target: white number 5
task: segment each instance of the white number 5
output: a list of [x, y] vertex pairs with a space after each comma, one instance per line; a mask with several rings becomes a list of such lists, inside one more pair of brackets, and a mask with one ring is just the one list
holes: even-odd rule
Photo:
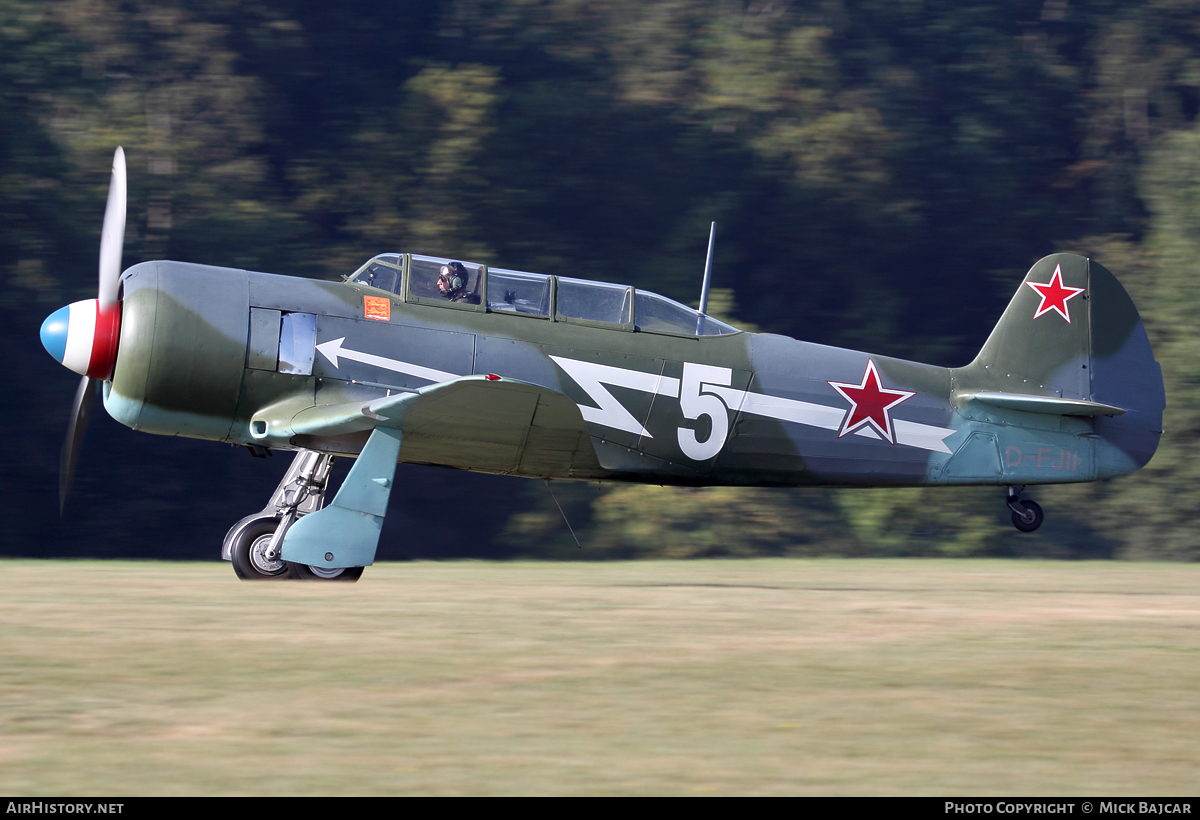
[[701, 392], [705, 383], [726, 386], [731, 384], [732, 370], [728, 368], [690, 363], [684, 363], [679, 405], [686, 419], [697, 419], [702, 416], [708, 416], [711, 422], [711, 432], [704, 442], [697, 441], [695, 430], [685, 427], [678, 428], [678, 442], [685, 456], [696, 461], [704, 461], [717, 455], [725, 443], [728, 433], [728, 414], [724, 402], [714, 394]]

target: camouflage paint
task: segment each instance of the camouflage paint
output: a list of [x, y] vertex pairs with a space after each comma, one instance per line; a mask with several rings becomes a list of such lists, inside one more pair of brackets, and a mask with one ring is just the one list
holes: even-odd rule
[[[430, 386], [429, 372], [452, 376], [495, 373], [564, 395], [568, 403], [496, 393], [465, 393], [412, 431], [406, 427], [399, 460], [518, 475], [681, 484], [886, 486], [928, 484], [1024, 484], [1084, 481], [1137, 469], [1154, 454], [1164, 401], [1160, 374], [1133, 302], [1108, 271], [1082, 257], [1059, 253], [1034, 265], [974, 363], [947, 369], [761, 334], [694, 337], [517, 315], [446, 303], [423, 304], [357, 283], [333, 283], [171, 262], [146, 263], [126, 271], [121, 347], [106, 406], [116, 419], [136, 429], [287, 449], [300, 447], [352, 455], [362, 452], [372, 427], [357, 405]], [[318, 351], [310, 376], [262, 370], [267, 351], [249, 348], [251, 309], [315, 315], [315, 345], [338, 348], [337, 363]], [[1129, 410], [1115, 418], [1059, 416], [996, 408], [973, 397], [984, 390], [1103, 402]], [[866, 385], [869, 371], [881, 389], [904, 397], [883, 417], [894, 426], [894, 444], [869, 426], [844, 430], [850, 402], [833, 384]], [[1041, 290], [1059, 288], [1071, 321], [1048, 307]], [[389, 299], [388, 321], [363, 308], [365, 296]], [[803, 410], [803, 423], [783, 420]]]

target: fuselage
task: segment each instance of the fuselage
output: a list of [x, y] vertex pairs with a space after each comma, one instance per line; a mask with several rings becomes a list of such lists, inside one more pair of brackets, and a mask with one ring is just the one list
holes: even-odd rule
[[[124, 272], [119, 356], [104, 396], [107, 412], [133, 429], [249, 445], [356, 455], [366, 442], [366, 433], [312, 434], [298, 421], [314, 408], [385, 397], [469, 374], [496, 374], [561, 392], [579, 407], [593, 451], [551, 459], [528, 458], [488, 471], [540, 477], [637, 481], [662, 484], [815, 485], [1021, 484], [1084, 481], [1129, 469], [1105, 451], [1092, 419], [998, 410], [978, 404], [960, 390], [961, 371], [796, 341], [778, 335], [737, 332], [697, 335], [683, 326], [656, 330], [638, 325], [636, 317], [614, 322], [574, 320], [555, 309], [558, 280], [548, 276], [548, 310], [510, 311], [486, 286], [476, 302], [438, 300], [398, 284], [391, 290], [357, 282], [329, 282], [174, 262], [148, 262]], [[453, 417], [440, 429], [401, 449], [400, 460], [472, 469], [470, 436], [459, 436]]]

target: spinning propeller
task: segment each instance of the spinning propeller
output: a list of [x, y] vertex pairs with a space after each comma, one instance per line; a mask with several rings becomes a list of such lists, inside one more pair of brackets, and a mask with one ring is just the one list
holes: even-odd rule
[[60, 461], [60, 514], [63, 510], [72, 481], [91, 406], [102, 382], [111, 377], [115, 365], [120, 327], [120, 305], [117, 298], [118, 293], [126, 216], [126, 165], [123, 149], [118, 147], [115, 153], [100, 245], [98, 297], [73, 303], [54, 312], [43, 322], [40, 332], [41, 341], [49, 353], [62, 364], [83, 377], [76, 394]]

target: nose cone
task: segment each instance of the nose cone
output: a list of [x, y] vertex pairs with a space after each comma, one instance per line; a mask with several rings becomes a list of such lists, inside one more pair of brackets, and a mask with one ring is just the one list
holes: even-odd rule
[[120, 325], [120, 308], [118, 304], [102, 310], [95, 298], [74, 303], [55, 312], [43, 322], [40, 333], [42, 343], [53, 357], [69, 369], [81, 375], [102, 379], [108, 378], [114, 366]]
[[64, 362], [67, 346], [69, 328], [70, 306], [64, 306], [48, 316], [41, 325], [40, 334], [40, 339], [47, 352], [59, 362]]

